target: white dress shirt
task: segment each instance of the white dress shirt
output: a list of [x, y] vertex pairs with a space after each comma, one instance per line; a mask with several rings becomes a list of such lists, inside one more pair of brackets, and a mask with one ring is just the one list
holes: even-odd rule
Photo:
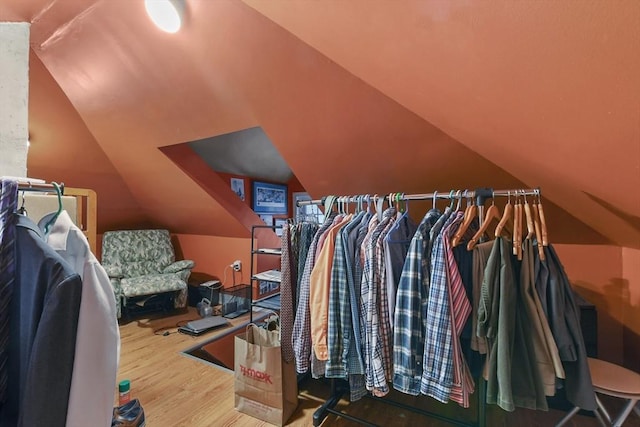
[[120, 352], [120, 337], [116, 314], [116, 303], [114, 293], [107, 274], [90, 249], [87, 239], [80, 229], [74, 224], [66, 211], [61, 211], [47, 239], [48, 244], [61, 255], [82, 278], [82, 293], [78, 323], [74, 363], [66, 423], [67, 427], [91, 426], [111, 426], [114, 396]]

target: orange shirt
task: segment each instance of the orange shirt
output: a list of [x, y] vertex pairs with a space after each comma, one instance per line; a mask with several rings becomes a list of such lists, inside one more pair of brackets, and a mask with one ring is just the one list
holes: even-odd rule
[[351, 220], [352, 215], [350, 214], [345, 216], [342, 220], [325, 232], [325, 239], [310, 277], [310, 299], [309, 303], [310, 313], [311, 341], [317, 359], [323, 361], [328, 360], [327, 341], [328, 319], [329, 291], [329, 286], [333, 261], [336, 237], [341, 228]]

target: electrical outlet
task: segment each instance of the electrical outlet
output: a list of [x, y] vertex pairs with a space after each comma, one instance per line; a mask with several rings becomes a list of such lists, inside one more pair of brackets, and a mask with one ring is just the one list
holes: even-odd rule
[[239, 260], [237, 260], [233, 262], [232, 266], [233, 270], [237, 272], [241, 271], [241, 261]]

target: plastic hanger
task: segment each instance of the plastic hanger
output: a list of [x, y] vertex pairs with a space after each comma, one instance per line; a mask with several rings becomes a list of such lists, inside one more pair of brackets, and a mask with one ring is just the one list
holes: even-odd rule
[[480, 239], [485, 233], [492, 221], [500, 221], [501, 217], [499, 210], [492, 200], [492, 203], [487, 210], [482, 224], [480, 228], [467, 244], [467, 249], [472, 250]]
[[20, 192], [21, 200], [21, 205], [17, 212], [19, 214], [25, 216], [27, 216], [27, 211], [25, 207], [25, 192], [23, 191]]
[[[508, 200], [503, 212], [503, 215], [500, 221], [495, 230], [494, 236], [497, 237], [501, 236], [504, 229], [505, 229], [511, 233], [510, 237], [512, 236], [513, 232], [512, 233], [513, 227], [513, 206], [511, 203], [511, 194], [508, 190]], [[510, 223], [511, 227], [507, 227]]]
[[451, 190], [449, 195], [450, 201], [449, 209], [453, 209], [453, 208], [455, 201], [455, 197], [454, 199], [455, 193], [455, 191], [453, 190]]
[[60, 187], [56, 182], [51, 182], [56, 191], [58, 203], [58, 207], [57, 211], [49, 220], [45, 225], [44, 230], [47, 235], [51, 228], [62, 211], [63, 207], [62, 202], [62, 191]]

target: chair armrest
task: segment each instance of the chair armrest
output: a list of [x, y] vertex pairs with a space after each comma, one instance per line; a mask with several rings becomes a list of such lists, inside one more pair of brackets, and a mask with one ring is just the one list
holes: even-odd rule
[[119, 266], [113, 265], [103, 265], [103, 267], [110, 278], [117, 278], [119, 279], [124, 277], [122, 270]]
[[163, 269], [162, 273], [176, 273], [184, 270], [191, 269], [195, 266], [195, 262], [191, 260], [182, 260], [173, 263]]

